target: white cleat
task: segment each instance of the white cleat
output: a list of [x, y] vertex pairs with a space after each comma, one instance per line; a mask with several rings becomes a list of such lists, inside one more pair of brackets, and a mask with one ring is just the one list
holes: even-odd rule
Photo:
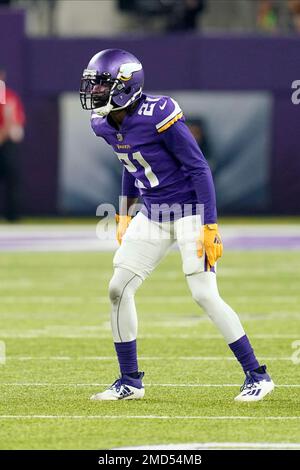
[[91, 396], [90, 400], [97, 400], [101, 401], [108, 400], [124, 400], [141, 399], [144, 397], [145, 391], [142, 381], [144, 374], [142, 371], [139, 375], [139, 378], [134, 379], [126, 375], [122, 375], [122, 377], [118, 379], [107, 389], [103, 392], [98, 393]]
[[275, 387], [274, 383], [270, 377], [266, 372], [266, 366], [260, 366], [263, 368], [264, 372], [260, 374], [254, 371], [247, 372], [245, 381], [241, 389], [241, 393], [235, 397], [235, 401], [244, 402], [251, 402], [258, 401], [262, 400], [265, 396], [273, 391]]

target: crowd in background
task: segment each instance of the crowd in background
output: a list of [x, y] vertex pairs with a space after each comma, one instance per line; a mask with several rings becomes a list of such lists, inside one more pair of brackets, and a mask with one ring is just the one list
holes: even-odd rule
[[261, 0], [258, 2], [257, 19], [257, 26], [259, 30], [272, 33], [279, 33], [282, 29], [281, 17], [281, 13], [282, 7], [286, 9], [288, 14], [289, 21], [288, 28], [290, 32], [300, 33], [300, 0], [281, 0], [280, 2], [273, 0]]
[[87, 0], [81, 1], [71, 0], [0, 0], [0, 5], [16, 8], [20, 7], [27, 9], [27, 30], [30, 35], [94, 35], [115, 35], [128, 32], [141, 33], [192, 31], [253, 32], [273, 34], [287, 34], [300, 33], [300, 0]]

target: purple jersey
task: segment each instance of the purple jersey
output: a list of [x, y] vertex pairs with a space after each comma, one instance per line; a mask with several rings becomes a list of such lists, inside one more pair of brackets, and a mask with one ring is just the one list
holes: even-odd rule
[[186, 203], [196, 208], [196, 204], [204, 204], [205, 223], [216, 223], [216, 209], [214, 185], [209, 167], [197, 143], [184, 122], [183, 114], [177, 102], [168, 96], [151, 96], [143, 94], [137, 106], [134, 111], [126, 115], [119, 130], [111, 125], [107, 117], [101, 118], [93, 111], [91, 118], [91, 125], [96, 135], [103, 138], [113, 149], [124, 166], [122, 184], [122, 194], [132, 197], [141, 195], [149, 217], [153, 217], [153, 207], [164, 204], [171, 206], [178, 203], [182, 208]]

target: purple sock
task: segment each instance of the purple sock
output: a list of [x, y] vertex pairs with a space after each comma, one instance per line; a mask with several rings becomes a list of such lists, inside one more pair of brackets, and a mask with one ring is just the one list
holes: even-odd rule
[[236, 341], [228, 345], [234, 354], [241, 365], [245, 373], [248, 371], [251, 371], [258, 368], [259, 364], [256, 358], [248, 338], [246, 335], [244, 335]]
[[114, 343], [117, 354], [120, 367], [121, 374], [129, 374], [134, 373], [138, 371], [137, 350], [136, 340], [132, 340], [134, 341], [118, 343]]

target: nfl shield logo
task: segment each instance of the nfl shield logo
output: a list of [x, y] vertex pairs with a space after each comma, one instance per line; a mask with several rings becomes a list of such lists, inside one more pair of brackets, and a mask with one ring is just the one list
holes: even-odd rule
[[123, 137], [121, 133], [118, 133], [117, 135], [117, 139], [120, 143], [121, 142], [123, 141]]

